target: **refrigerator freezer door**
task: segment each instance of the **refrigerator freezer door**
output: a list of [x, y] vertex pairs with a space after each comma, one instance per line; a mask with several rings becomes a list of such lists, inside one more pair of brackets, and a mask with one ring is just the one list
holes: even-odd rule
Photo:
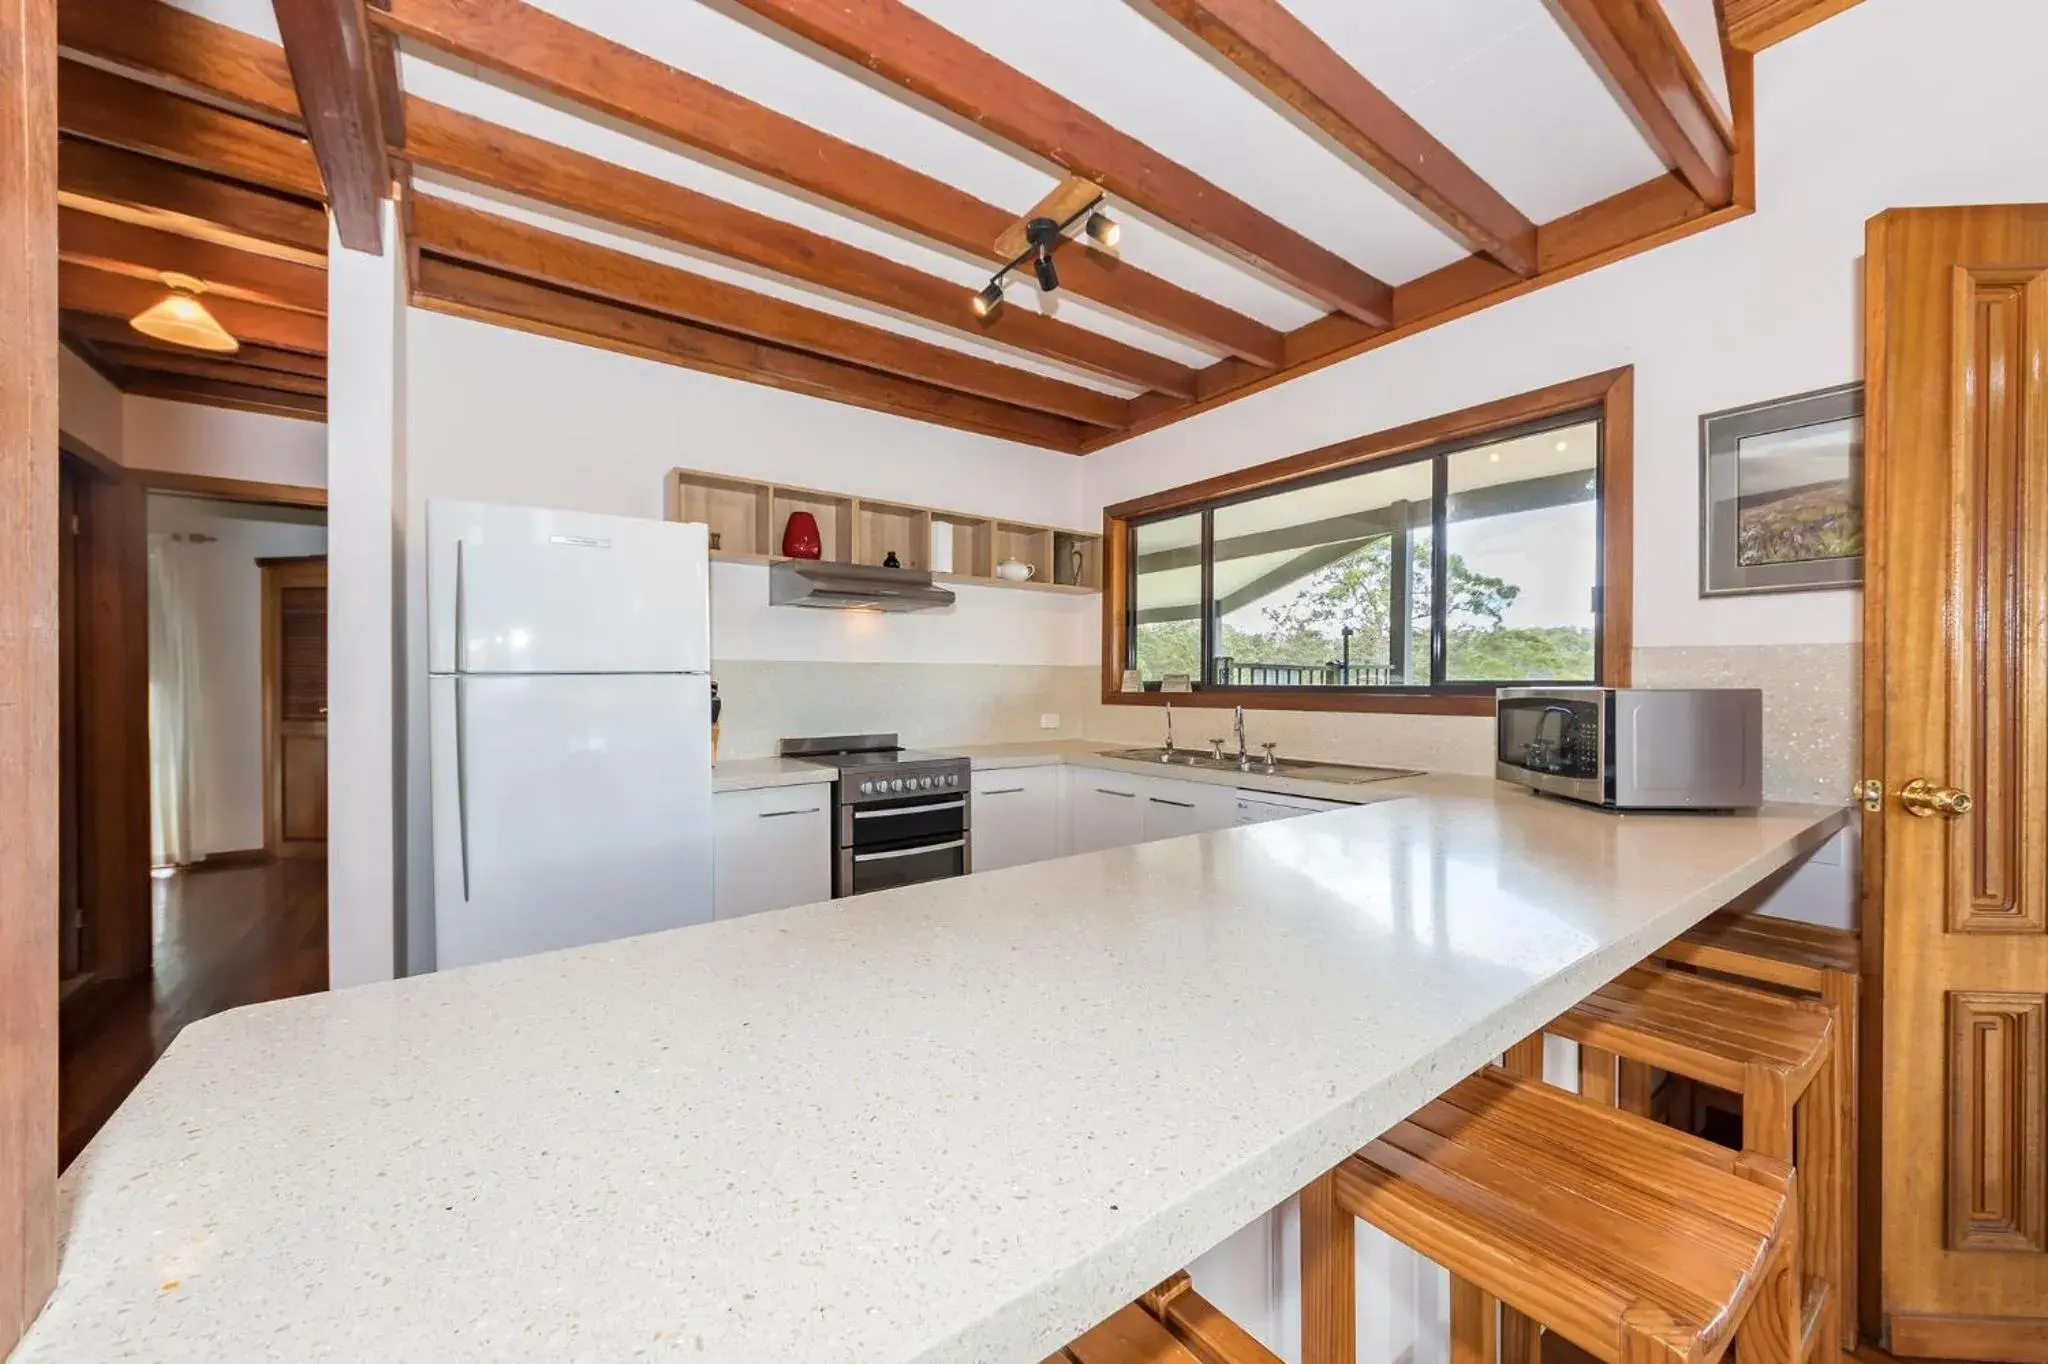
[[709, 921], [713, 915], [708, 679], [700, 676], [589, 675], [530, 677], [436, 677], [430, 680], [437, 962], [444, 969]]
[[429, 552], [430, 672], [562, 673], [707, 672], [709, 667], [708, 544], [705, 526], [570, 512], [435, 501], [428, 508]]

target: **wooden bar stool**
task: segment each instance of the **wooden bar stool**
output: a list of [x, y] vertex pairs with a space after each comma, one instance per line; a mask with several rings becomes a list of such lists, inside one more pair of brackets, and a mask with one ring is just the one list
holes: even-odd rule
[[1791, 1170], [1780, 1160], [1732, 1151], [1491, 1066], [1403, 1121], [1311, 1186], [1302, 1199], [1304, 1364], [1351, 1364], [1355, 1357], [1354, 1219], [1367, 1221], [1453, 1274], [1451, 1364], [1492, 1364], [1496, 1303], [1512, 1309], [1604, 1364], [1713, 1364], [1737, 1341], [1743, 1364], [1794, 1364], [1799, 1346], [1796, 1210]]
[[1193, 1290], [1189, 1276], [1182, 1271], [1046, 1359], [1043, 1364], [1282, 1364], [1278, 1357]]
[[[1840, 1268], [1835, 1282], [1843, 1295], [1854, 1294], [1858, 1281], [1858, 1229], [1855, 1158], [1859, 1139], [1858, 1101], [1861, 941], [1858, 933], [1755, 914], [1726, 912], [1715, 915], [1656, 953], [1660, 960], [1768, 986], [1820, 1001], [1833, 1020], [1843, 1152], [1835, 1198], [1839, 1214]], [[1854, 1350], [1858, 1338], [1857, 1315], [1845, 1302], [1839, 1312], [1842, 1349]]]
[[1801, 1360], [1834, 1359], [1840, 1348], [1840, 1174], [1848, 1155], [1843, 1141], [1839, 1071], [1834, 1061], [1834, 1025], [1830, 1010], [1819, 1004], [1698, 975], [1654, 967], [1635, 967], [1552, 1023], [1547, 1030], [1581, 1045], [1581, 1092], [1611, 1103], [1632, 1086], [1613, 1080], [1616, 1058], [1641, 1068], [1653, 1067], [1734, 1092], [1742, 1098], [1744, 1151], [1794, 1164], [1800, 1175], [1799, 1214], [1804, 1251]]

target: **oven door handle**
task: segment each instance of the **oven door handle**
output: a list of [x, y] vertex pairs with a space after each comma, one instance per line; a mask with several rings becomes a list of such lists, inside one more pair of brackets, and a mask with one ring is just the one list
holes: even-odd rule
[[857, 864], [881, 860], [886, 860], [946, 851], [964, 847], [967, 841], [963, 838], [949, 841], [909, 848], [871, 853], [857, 853], [852, 856], [852, 861]]
[[852, 814], [855, 819], [881, 818], [965, 808], [965, 797], [947, 801], [886, 809], [855, 809]]

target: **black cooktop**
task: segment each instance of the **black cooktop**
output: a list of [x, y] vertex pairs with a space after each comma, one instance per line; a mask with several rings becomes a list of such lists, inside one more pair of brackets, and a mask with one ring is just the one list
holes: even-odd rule
[[901, 748], [894, 733], [869, 735], [784, 739], [779, 746], [781, 756], [841, 770], [885, 768], [908, 764], [963, 762], [957, 755]]

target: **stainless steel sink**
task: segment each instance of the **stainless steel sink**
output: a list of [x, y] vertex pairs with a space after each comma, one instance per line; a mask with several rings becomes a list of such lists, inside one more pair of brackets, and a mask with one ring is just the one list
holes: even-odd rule
[[1207, 754], [1178, 749], [1170, 754], [1160, 747], [1102, 751], [1099, 756], [1166, 767], [1184, 767], [1237, 774], [1250, 777], [1278, 776], [1345, 784], [1362, 784], [1420, 775], [1417, 770], [1278, 758], [1271, 765], [1257, 757], [1242, 765], [1235, 757], [1217, 759]]

